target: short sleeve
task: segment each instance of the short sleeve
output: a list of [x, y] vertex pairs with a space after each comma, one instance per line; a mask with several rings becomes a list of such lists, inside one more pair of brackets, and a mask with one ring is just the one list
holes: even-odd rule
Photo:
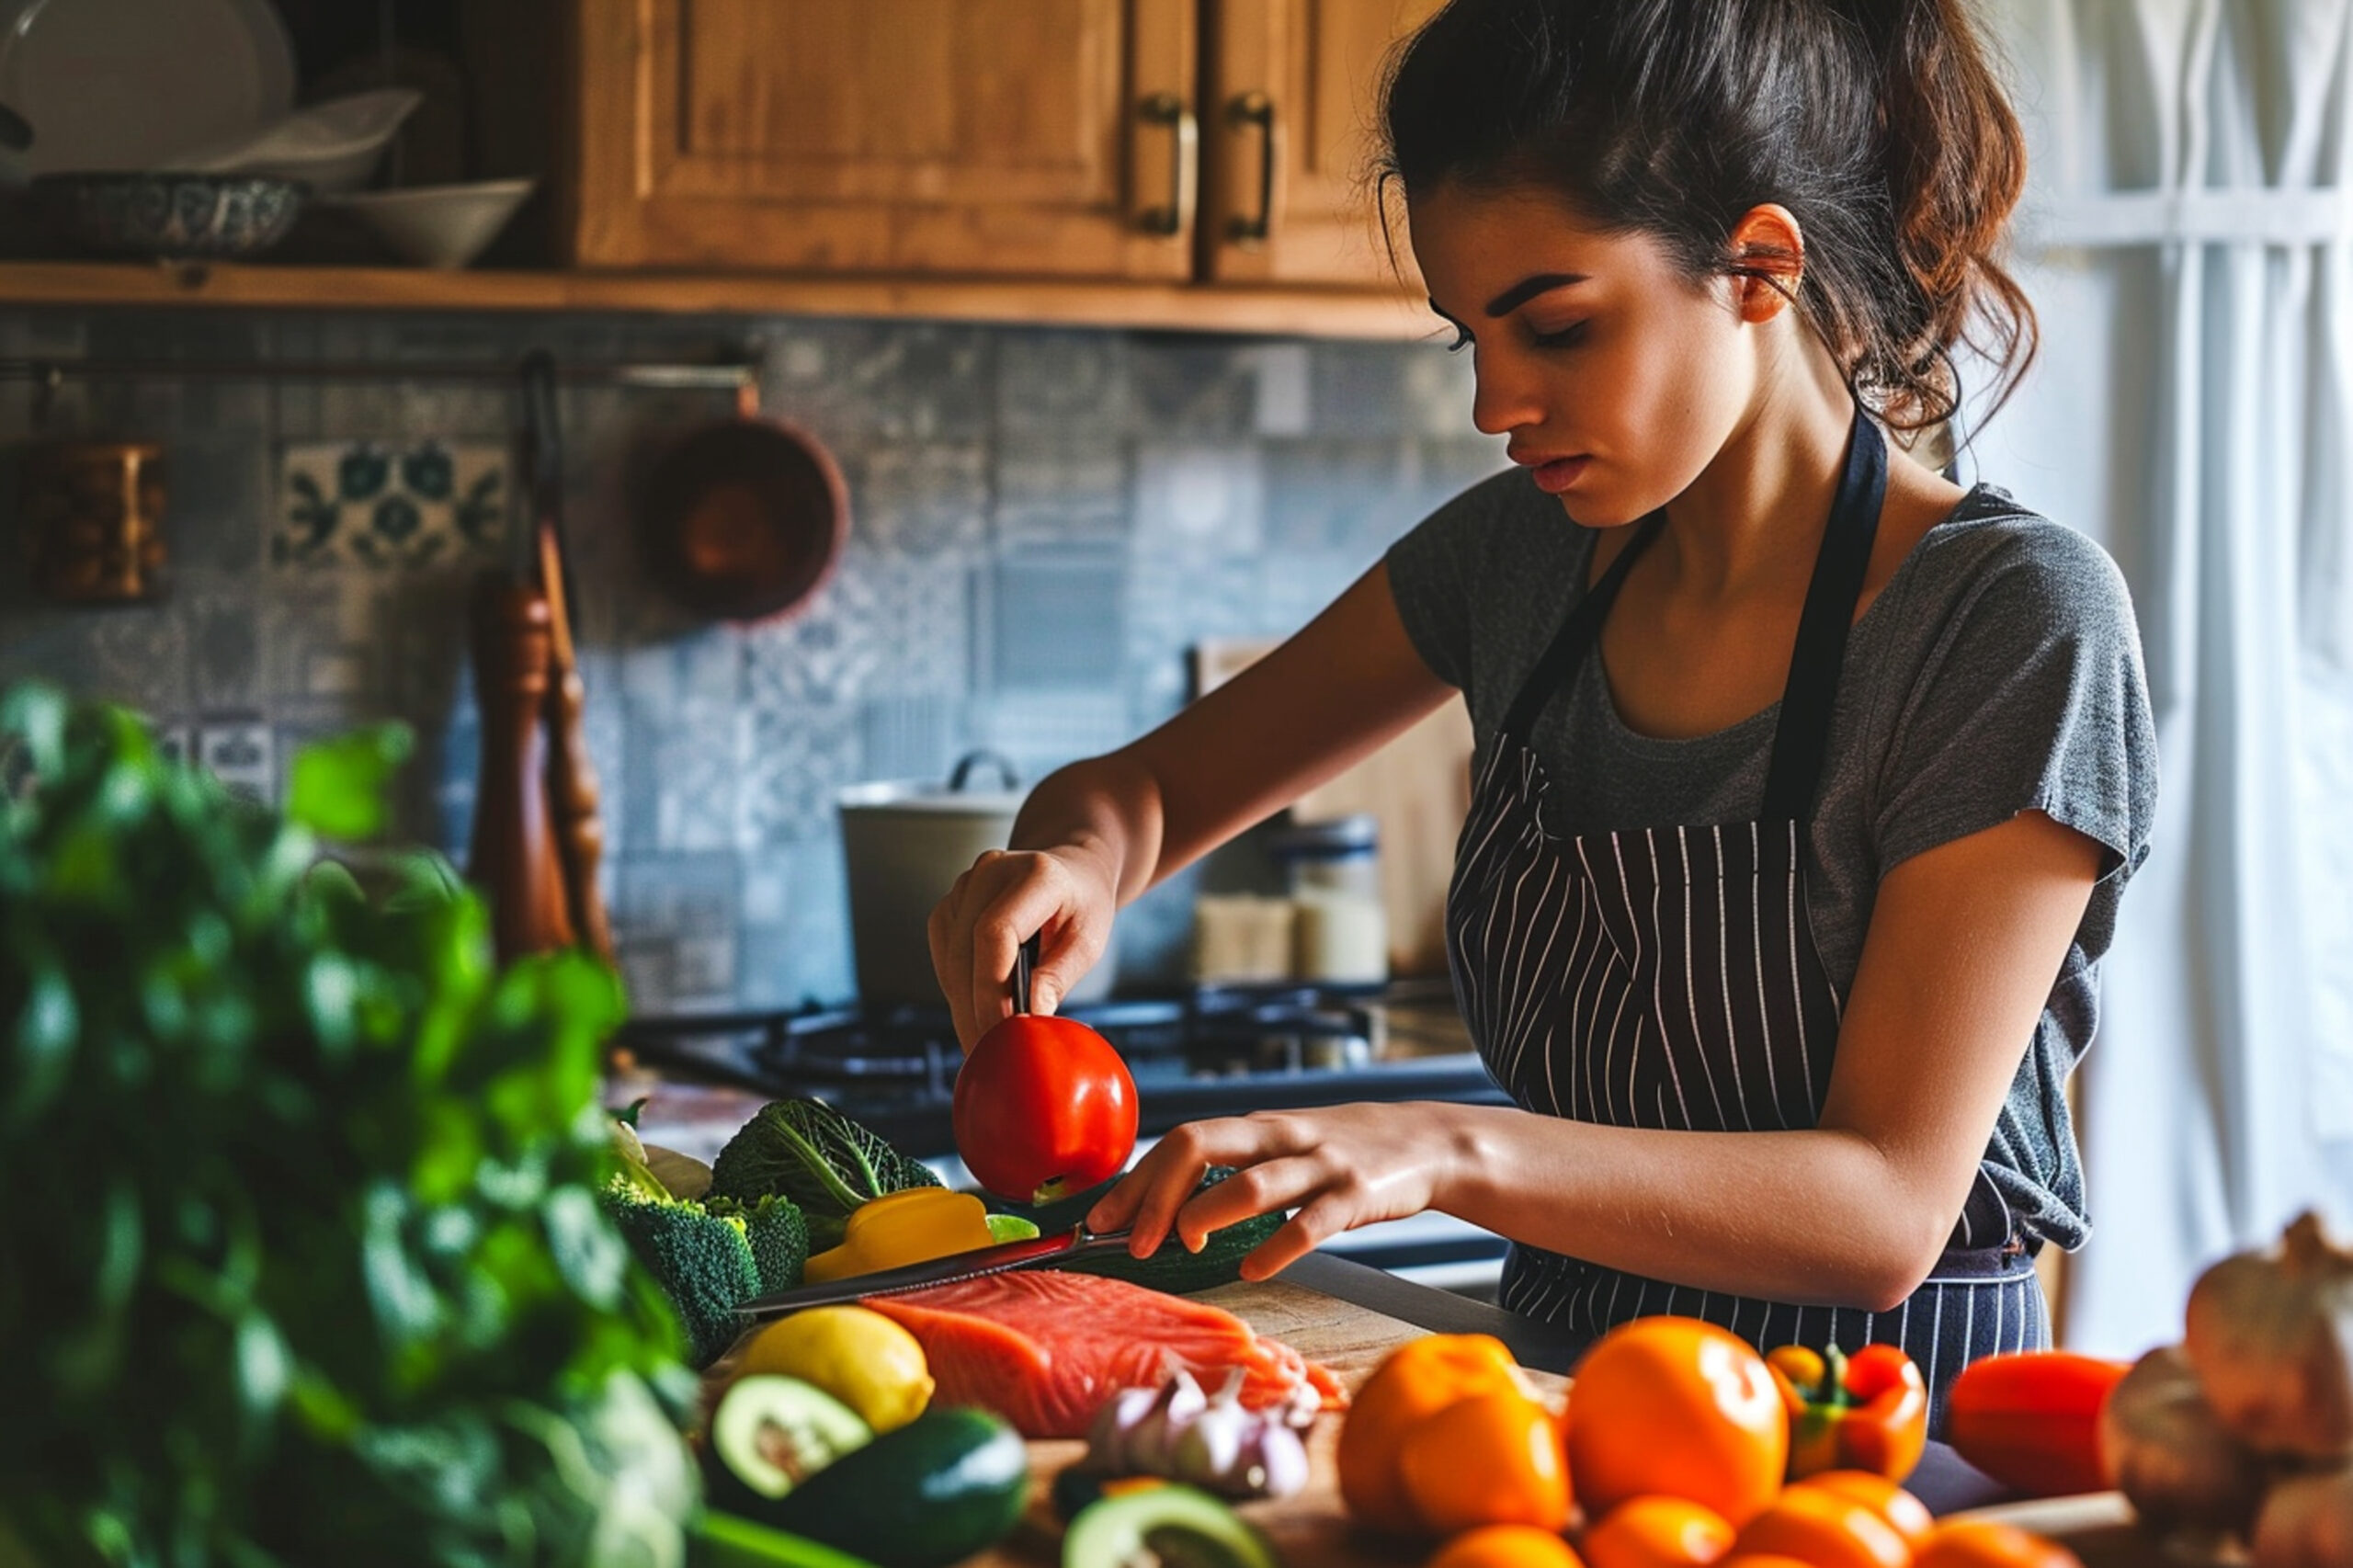
[[2107, 847], [2102, 878], [2081, 935], [2093, 954], [2106, 949], [2120, 888], [2145, 858], [2156, 798], [2155, 739], [2134, 614], [2123, 576], [2098, 545], [2070, 528], [2040, 518], [2010, 518], [1993, 524], [1969, 545], [1968, 588], [1947, 601], [1951, 608], [1893, 723], [1873, 818], [1881, 875], [1915, 855], [2000, 824], [2025, 811], [2040, 811]]
[[1472, 658], [1472, 642], [1478, 542], [1475, 525], [1474, 489], [1449, 501], [1393, 543], [1385, 557], [1391, 590], [1407, 635], [1432, 673], [1459, 688], [1468, 687]]

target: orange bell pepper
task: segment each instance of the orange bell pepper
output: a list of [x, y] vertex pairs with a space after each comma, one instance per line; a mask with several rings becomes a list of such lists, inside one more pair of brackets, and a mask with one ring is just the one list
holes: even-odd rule
[[1902, 1482], [1915, 1467], [1925, 1449], [1928, 1409], [1928, 1392], [1919, 1369], [1897, 1346], [1871, 1343], [1847, 1358], [1833, 1345], [1824, 1355], [1796, 1345], [1778, 1347], [1766, 1357], [1791, 1419], [1787, 1476], [1790, 1481], [1830, 1470], [1860, 1470]]
[[[1554, 1523], [1552, 1514], [1566, 1512], [1566, 1475], [1558, 1463], [1558, 1429], [1540, 1404], [1529, 1397], [1509, 1351], [1500, 1341], [1484, 1335], [1434, 1335], [1412, 1341], [1392, 1352], [1356, 1392], [1341, 1430], [1336, 1455], [1341, 1492], [1352, 1516], [1374, 1528], [1402, 1533], [1428, 1533], [1438, 1528], [1407, 1484], [1407, 1454], [1432, 1442], [1421, 1429], [1452, 1407], [1487, 1396], [1503, 1396], [1496, 1419], [1482, 1423], [1473, 1409], [1434, 1430], [1456, 1435], [1439, 1444], [1442, 1459], [1449, 1443], [1463, 1440], [1510, 1454], [1529, 1478], [1534, 1501], [1518, 1512], [1509, 1508], [1474, 1521], [1467, 1515], [1484, 1512], [1484, 1505], [1463, 1505], [1460, 1519], [1452, 1517], [1458, 1498], [1434, 1481], [1426, 1490], [1449, 1516], [1449, 1529], [1475, 1522]], [[1434, 1471], [1440, 1468], [1425, 1456], [1414, 1468]], [[1511, 1491], [1507, 1474], [1495, 1476], [1503, 1491]]]

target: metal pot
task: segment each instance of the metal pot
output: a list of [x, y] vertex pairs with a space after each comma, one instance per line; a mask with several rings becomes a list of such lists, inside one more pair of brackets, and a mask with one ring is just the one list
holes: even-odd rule
[[[840, 792], [838, 805], [847, 877], [855, 964], [861, 1002], [870, 1010], [909, 1006], [938, 1008], [943, 1002], [931, 960], [926, 926], [932, 908], [983, 850], [1006, 847], [1023, 794], [1011, 764], [993, 752], [972, 752], [958, 763], [944, 789], [928, 781], [897, 780], [858, 784]], [[1083, 1004], [1108, 994], [1116, 966], [1108, 949], [1066, 1000]], [[976, 768], [994, 767], [999, 778], [994, 790], [970, 788]]]

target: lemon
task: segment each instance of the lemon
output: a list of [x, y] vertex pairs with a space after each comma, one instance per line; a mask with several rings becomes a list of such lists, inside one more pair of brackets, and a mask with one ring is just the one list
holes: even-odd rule
[[908, 1330], [886, 1315], [853, 1304], [812, 1308], [767, 1325], [743, 1350], [738, 1374], [774, 1374], [801, 1379], [841, 1401], [879, 1435], [905, 1425], [925, 1411], [935, 1386], [922, 1346]]

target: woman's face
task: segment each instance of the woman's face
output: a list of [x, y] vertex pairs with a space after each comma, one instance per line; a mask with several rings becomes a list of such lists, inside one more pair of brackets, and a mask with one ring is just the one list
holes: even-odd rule
[[1647, 233], [1604, 234], [1581, 223], [1560, 199], [1538, 189], [1473, 192], [1448, 184], [1409, 204], [1410, 238], [1434, 304], [1475, 358], [1474, 423], [1481, 431], [1509, 436], [1509, 454], [1582, 525], [1606, 528], [1638, 520], [1688, 489], [1745, 423], [1759, 385], [1762, 334], [1745, 329], [1732, 278], [1688, 279]]

